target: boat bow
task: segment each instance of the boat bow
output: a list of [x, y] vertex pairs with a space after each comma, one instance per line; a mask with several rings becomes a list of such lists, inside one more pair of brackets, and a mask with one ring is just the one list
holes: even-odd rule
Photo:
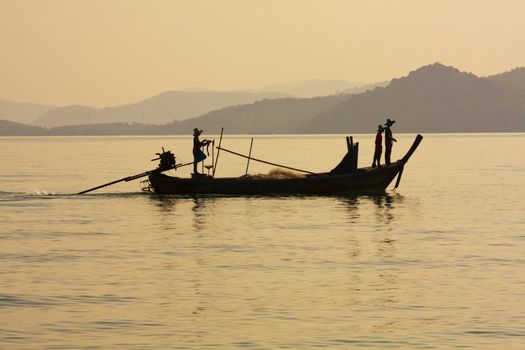
[[399, 186], [403, 172], [405, 164], [406, 164], [412, 155], [418, 147], [423, 138], [423, 136], [419, 134], [418, 134], [411, 147], [405, 155], [399, 162], [401, 163], [401, 168], [397, 177], [396, 183], [394, 187], [395, 190], [398, 186]]

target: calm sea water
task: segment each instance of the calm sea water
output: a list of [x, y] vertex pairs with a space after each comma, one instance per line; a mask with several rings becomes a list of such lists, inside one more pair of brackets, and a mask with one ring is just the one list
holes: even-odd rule
[[[120, 184], [86, 195], [76, 196], [72, 193], [156, 167], [149, 161], [162, 146], [174, 151], [179, 161], [191, 161], [191, 139], [187, 137], [89, 137], [0, 138], [0, 349], [303, 349], [316, 348], [343, 349], [525, 349], [525, 134], [428, 134], [406, 167], [400, 188], [380, 196], [278, 197], [193, 197], [154, 196], [140, 191], [138, 181]], [[313, 171], [330, 170], [343, 156], [346, 146], [343, 136], [257, 136], [252, 156]], [[246, 165], [245, 160], [222, 153], [216, 176], [243, 175]], [[373, 135], [356, 135], [360, 145], [360, 165], [368, 165], [372, 159]], [[250, 137], [228, 136], [222, 146], [247, 154]], [[399, 159], [409, 147], [415, 135], [397, 135], [393, 159]], [[266, 173], [272, 167], [251, 163], [250, 173]], [[179, 169], [178, 175], [187, 176], [190, 169]]]

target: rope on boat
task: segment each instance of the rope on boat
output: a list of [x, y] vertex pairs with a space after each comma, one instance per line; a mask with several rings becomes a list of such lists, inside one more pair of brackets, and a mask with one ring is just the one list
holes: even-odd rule
[[263, 163], [283, 168], [296, 171], [310, 174], [315, 175], [317, 175], [317, 173], [301, 169], [291, 167], [274, 163], [262, 160], [244, 155], [227, 149], [223, 148], [219, 146], [218, 149], [238, 156], [246, 158]]

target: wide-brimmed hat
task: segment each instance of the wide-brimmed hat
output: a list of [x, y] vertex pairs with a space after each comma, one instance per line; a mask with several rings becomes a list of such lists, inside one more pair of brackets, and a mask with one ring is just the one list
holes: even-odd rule
[[388, 127], [393, 125], [395, 122], [395, 120], [390, 120], [392, 119], [387, 118], [386, 123], [384, 125]]
[[200, 135], [203, 131], [203, 130], [196, 128], [194, 128], [193, 133], [194, 136], [196, 136]]
[[377, 133], [378, 132], [383, 132], [384, 131], [384, 127], [382, 125], [378, 125]]

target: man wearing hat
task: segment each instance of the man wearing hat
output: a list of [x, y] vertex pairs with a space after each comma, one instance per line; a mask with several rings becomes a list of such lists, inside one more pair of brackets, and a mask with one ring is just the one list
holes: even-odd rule
[[193, 170], [194, 174], [199, 174], [197, 170], [197, 164], [207, 158], [205, 154], [201, 149], [201, 147], [207, 145], [210, 141], [206, 140], [200, 141], [199, 138], [200, 134], [204, 131], [197, 128], [194, 128], [193, 137], [193, 155], [194, 159], [193, 166]]
[[390, 127], [395, 123], [395, 120], [390, 120], [392, 119], [387, 118], [385, 125], [385, 162], [387, 165], [391, 163], [391, 154], [393, 142], [397, 142], [397, 140], [393, 137], [392, 132]]
[[382, 125], [378, 125], [378, 127], [375, 142], [375, 150], [372, 167], [373, 167], [380, 166], [380, 162], [382, 151], [382, 133], [384, 129]]

